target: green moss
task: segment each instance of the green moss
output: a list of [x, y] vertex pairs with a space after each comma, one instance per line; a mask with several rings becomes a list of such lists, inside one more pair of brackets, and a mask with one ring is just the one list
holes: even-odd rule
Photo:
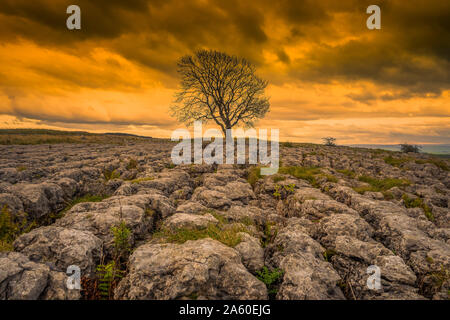
[[388, 155], [390, 156], [384, 158], [385, 163], [389, 164], [396, 167], [400, 167], [403, 164], [408, 162], [412, 160], [413, 159], [409, 157], [397, 158], [392, 157], [392, 155]]
[[276, 223], [272, 222], [266, 222], [263, 233], [264, 233], [263, 239], [261, 240], [261, 244], [263, 248], [267, 247], [268, 244], [272, 242], [275, 238], [278, 232], [278, 228], [276, 227]]
[[404, 179], [388, 178], [382, 179], [378, 179], [368, 176], [361, 176], [358, 180], [369, 184], [369, 186], [358, 187], [352, 188], [356, 191], [361, 194], [367, 191], [377, 192], [381, 192], [386, 191], [394, 187], [398, 187], [410, 185], [410, 181]]
[[445, 171], [450, 171], [450, 169], [447, 163], [443, 160], [432, 158], [431, 159], [421, 160], [416, 160], [415, 162], [418, 164], [424, 164], [428, 163], [433, 164], [439, 168]]
[[22, 165], [20, 166], [19, 166], [15, 169], [19, 172], [21, 172], [27, 170], [27, 167]]
[[275, 175], [271, 177], [273, 178], [272, 179], [274, 183], [275, 183], [286, 180], [286, 177], [279, 175]]
[[345, 175], [350, 178], [355, 178], [356, 174], [354, 171], [347, 169], [337, 169], [339, 170], [335, 170], [338, 172]]
[[158, 232], [154, 234], [154, 237], [160, 238], [164, 238], [168, 242], [173, 243], [177, 243], [181, 244], [189, 240], [197, 240], [205, 238], [210, 238], [218, 241], [230, 247], [234, 247], [242, 241], [241, 236], [237, 233], [242, 232], [248, 232], [245, 226], [237, 224], [231, 226], [225, 229], [223, 226], [213, 224], [209, 224], [206, 228], [198, 230], [193, 229], [183, 228], [175, 230], [163, 229]]
[[142, 182], [154, 180], [154, 178], [152, 177], [146, 177], [142, 178], [139, 178], [131, 180], [131, 183], [134, 184], [138, 184]]
[[249, 172], [247, 179], [248, 183], [254, 187], [257, 181], [262, 178], [261, 172], [261, 168], [259, 167], [252, 167]]
[[394, 199], [394, 194], [393, 196], [392, 192], [388, 191], [382, 191], [382, 193], [384, 197], [385, 200], [390, 200]]
[[279, 173], [284, 174], [288, 174], [297, 178], [300, 179], [306, 180], [313, 185], [316, 185], [316, 180], [315, 175], [317, 175], [321, 173], [320, 169], [315, 167], [307, 167], [292, 166], [288, 167], [280, 167], [279, 169]]
[[127, 171], [128, 170], [136, 169], [138, 165], [138, 164], [137, 160], [133, 159], [130, 159], [126, 167]]
[[291, 148], [296, 146], [292, 143], [288, 141], [289, 142], [282, 142], [281, 145], [282, 147]]
[[265, 265], [260, 271], [256, 271], [256, 277], [265, 284], [268, 290], [269, 298], [274, 298], [278, 290], [277, 288], [279, 283], [280, 283], [284, 273], [284, 271], [277, 268], [270, 270]]
[[1, 240], [0, 241], [0, 252], [2, 252], [13, 251], [13, 247], [12, 242]]
[[102, 172], [103, 178], [106, 182], [107, 181], [119, 178], [120, 176], [120, 175], [116, 170], [104, 169]]
[[189, 298], [191, 300], [197, 300], [199, 295], [197, 295], [199, 294], [194, 292], [187, 296], [187, 298]]
[[439, 271], [431, 272], [430, 274], [433, 280], [435, 287], [439, 290], [441, 289], [444, 284], [450, 280], [450, 270], [446, 268], [441, 264], [441, 267]]
[[251, 226], [255, 224], [254, 223], [253, 219], [252, 219], [249, 217], [245, 217], [241, 219], [240, 218], [239, 222], [247, 226]]
[[424, 203], [423, 199], [419, 197], [415, 198], [410, 198], [406, 195], [408, 194], [403, 194], [402, 198], [404, 202], [406, 208], [414, 208], [418, 207], [423, 209], [425, 215], [429, 221], [433, 221], [435, 220], [434, 216], [430, 207]]
[[34, 222], [28, 222], [26, 218], [18, 218], [13, 216], [5, 204], [0, 211], [0, 251], [12, 251], [12, 242], [20, 235], [28, 232], [35, 227], [36, 223]]
[[76, 198], [69, 202], [69, 203], [66, 208], [61, 211], [60, 213], [64, 213], [71, 209], [71, 208], [77, 204], [87, 202], [99, 202], [109, 197], [107, 196], [95, 195], [91, 195], [89, 194], [84, 196]]
[[325, 260], [325, 261], [330, 262], [332, 257], [335, 255], [336, 255], [336, 251], [335, 251], [331, 249], [326, 249], [328, 250], [325, 250], [322, 254]]
[[204, 213], [208, 213], [210, 214], [219, 221], [220, 224], [224, 224], [228, 223], [228, 222], [223, 215], [219, 214], [213, 209], [209, 209], [204, 212]]
[[337, 183], [338, 181], [338, 179], [334, 176], [330, 174], [323, 174], [323, 175], [327, 180], [327, 182]]

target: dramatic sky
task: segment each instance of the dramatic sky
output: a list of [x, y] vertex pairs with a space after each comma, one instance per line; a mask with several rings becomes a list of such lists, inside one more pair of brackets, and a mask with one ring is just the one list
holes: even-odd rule
[[[87, 130], [94, 132], [124, 132], [168, 138], [173, 129], [184, 127], [168, 114], [179, 79], [176, 72], [176, 60], [201, 48], [218, 50], [246, 58], [256, 65], [258, 74], [270, 82], [266, 94], [270, 97], [271, 111], [257, 125], [262, 128], [279, 128], [282, 141], [320, 142], [322, 136], [335, 136], [339, 143], [450, 143], [450, 1], [427, 0], [353, 1], [317, 0], [126, 0], [0, 0], [0, 128], [25, 127]], [[71, 31], [66, 28], [66, 7], [75, 3], [81, 7], [81, 30]], [[368, 30], [366, 26], [366, 7], [375, 3], [381, 7], [381, 30]]]

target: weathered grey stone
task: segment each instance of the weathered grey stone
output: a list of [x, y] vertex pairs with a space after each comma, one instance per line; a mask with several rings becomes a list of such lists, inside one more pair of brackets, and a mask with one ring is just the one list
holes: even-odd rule
[[0, 270], [0, 299], [17, 300], [55, 299], [79, 299], [80, 295], [79, 290], [71, 290], [67, 289], [64, 282], [67, 278], [64, 273], [51, 271], [49, 267], [44, 264], [36, 263], [31, 261], [23, 254], [15, 252], [0, 252], [0, 266], [3, 266]]
[[28, 256], [30, 260], [37, 262], [50, 262], [60, 271], [65, 272], [70, 265], [77, 265], [84, 276], [93, 276], [100, 261], [102, 246], [102, 241], [90, 232], [73, 229], [69, 229], [53, 226], [48, 226], [35, 229], [28, 233], [21, 236], [14, 241], [14, 249]]
[[148, 244], [137, 248], [130, 258], [128, 275], [120, 282], [115, 292], [115, 298], [120, 299], [177, 299], [195, 294], [211, 299], [267, 299], [267, 293], [265, 285], [248, 272], [242, 264], [240, 254], [235, 250], [211, 239], [203, 239], [194, 241], [188, 241], [183, 244]]

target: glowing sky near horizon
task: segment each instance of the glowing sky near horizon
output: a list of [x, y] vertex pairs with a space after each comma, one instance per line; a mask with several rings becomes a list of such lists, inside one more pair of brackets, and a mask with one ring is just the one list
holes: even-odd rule
[[[95, 132], [124, 132], [159, 137], [169, 137], [173, 129], [185, 127], [168, 114], [179, 79], [176, 73], [176, 60], [201, 48], [218, 50], [246, 58], [256, 65], [258, 74], [270, 82], [266, 94], [270, 97], [271, 109], [265, 118], [257, 123], [257, 128], [280, 128], [280, 138], [285, 141], [318, 142], [325, 136], [334, 136], [341, 144], [398, 143], [450, 143], [450, 2], [415, 0], [367, 1], [353, 0], [339, 1], [259, 0], [255, 1], [215, 0], [178, 1], [174, 0], [94, 1], [75, 1], [81, 7], [81, 31], [69, 31], [66, 27], [66, 8], [73, 1], [59, 0], [1, 0], [0, 8], [0, 128], [44, 128], [85, 130]], [[381, 7], [381, 30], [367, 30], [365, 9], [372, 3]]]

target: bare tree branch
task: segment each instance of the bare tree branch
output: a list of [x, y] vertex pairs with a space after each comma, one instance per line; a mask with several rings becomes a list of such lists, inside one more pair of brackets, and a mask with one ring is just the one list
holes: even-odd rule
[[180, 90], [176, 94], [175, 105], [171, 106], [172, 115], [188, 125], [197, 120], [207, 121], [212, 120], [219, 125], [224, 133], [239, 123], [251, 127], [257, 119], [263, 118], [268, 111], [270, 106], [268, 98], [263, 94], [268, 82], [256, 76], [254, 67], [247, 60], [216, 51], [208, 50], [197, 51], [193, 56], [183, 56], [178, 63], [178, 72], [181, 76]]

